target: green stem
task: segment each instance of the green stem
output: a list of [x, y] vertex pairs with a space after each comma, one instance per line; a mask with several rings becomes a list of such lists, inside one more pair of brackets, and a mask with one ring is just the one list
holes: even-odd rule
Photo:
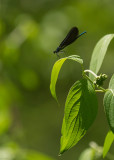
[[105, 91], [107, 90], [102, 87], [98, 86], [96, 87], [100, 89], [104, 92], [107, 92]]
[[96, 79], [97, 77], [97, 76], [93, 71], [89, 70], [84, 70], [84, 73], [89, 72], [87, 73], [91, 73]]
[[83, 64], [81, 65], [82, 69], [82, 73], [84, 73], [84, 68]]
[[100, 93], [105, 91], [101, 90], [95, 90], [96, 92], [100, 92]]
[[84, 77], [88, 80], [93, 84], [93, 82], [83, 71], [83, 77]]

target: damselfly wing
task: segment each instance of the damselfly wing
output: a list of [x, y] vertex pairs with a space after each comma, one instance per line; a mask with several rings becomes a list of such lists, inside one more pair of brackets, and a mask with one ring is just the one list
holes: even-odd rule
[[75, 40], [85, 33], [87, 32], [82, 32], [79, 36], [79, 31], [77, 27], [75, 27], [71, 28], [71, 29], [68, 33], [66, 37], [64, 39], [60, 44], [58, 48], [57, 46], [57, 49], [53, 52], [56, 53], [57, 53], [63, 49], [67, 46], [74, 42]]

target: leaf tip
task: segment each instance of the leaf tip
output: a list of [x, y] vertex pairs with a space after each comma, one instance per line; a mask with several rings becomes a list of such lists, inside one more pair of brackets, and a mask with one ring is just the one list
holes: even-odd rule
[[65, 147], [61, 146], [60, 149], [59, 155], [61, 156], [66, 150], [67, 152], [67, 149]]

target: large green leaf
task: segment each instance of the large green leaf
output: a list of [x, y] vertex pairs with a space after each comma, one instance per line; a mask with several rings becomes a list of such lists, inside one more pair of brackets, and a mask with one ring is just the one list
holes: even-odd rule
[[113, 75], [110, 81], [109, 86], [109, 90], [107, 90], [104, 96], [104, 107], [108, 122], [109, 125], [111, 130], [112, 130], [113, 134], [114, 132], [114, 75]]
[[112, 131], [109, 131], [105, 139], [104, 145], [103, 148], [103, 159], [105, 157], [108, 152], [110, 148], [112, 143], [113, 143], [114, 139], [114, 133], [113, 135]]
[[[90, 63], [90, 70], [91, 70], [97, 74], [101, 66], [105, 55], [110, 42], [112, 39], [113, 37], [114, 39], [114, 34], [109, 34], [100, 39], [96, 45], [92, 54], [92, 57]], [[94, 78], [93, 75], [89, 74], [90, 78], [93, 79]]]
[[71, 56], [59, 59], [54, 65], [52, 70], [51, 77], [50, 90], [53, 97], [57, 100], [56, 92], [55, 87], [56, 89], [56, 84], [59, 73], [62, 66], [64, 62], [68, 59], [74, 60], [75, 61], [81, 64], [83, 64], [83, 60], [78, 56], [77, 55], [73, 55]]
[[67, 97], [65, 105], [65, 112], [62, 127], [61, 146], [60, 150], [60, 154], [61, 154], [69, 149], [75, 145], [84, 135], [93, 122], [96, 116], [97, 112], [97, 101], [95, 92], [93, 87], [91, 83], [85, 79], [83, 79], [81, 80], [76, 82], [71, 88]]

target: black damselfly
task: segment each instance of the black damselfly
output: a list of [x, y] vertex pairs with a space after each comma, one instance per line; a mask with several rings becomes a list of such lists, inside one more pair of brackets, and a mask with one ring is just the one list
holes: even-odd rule
[[79, 31], [77, 27], [75, 27], [71, 28], [71, 29], [68, 33], [64, 40], [60, 43], [59, 47], [57, 47], [57, 49], [52, 53], [56, 53], [56, 54], [66, 47], [67, 46], [74, 42], [74, 41], [82, 35], [86, 33], [86, 31], [85, 31], [80, 34], [79, 35]]

